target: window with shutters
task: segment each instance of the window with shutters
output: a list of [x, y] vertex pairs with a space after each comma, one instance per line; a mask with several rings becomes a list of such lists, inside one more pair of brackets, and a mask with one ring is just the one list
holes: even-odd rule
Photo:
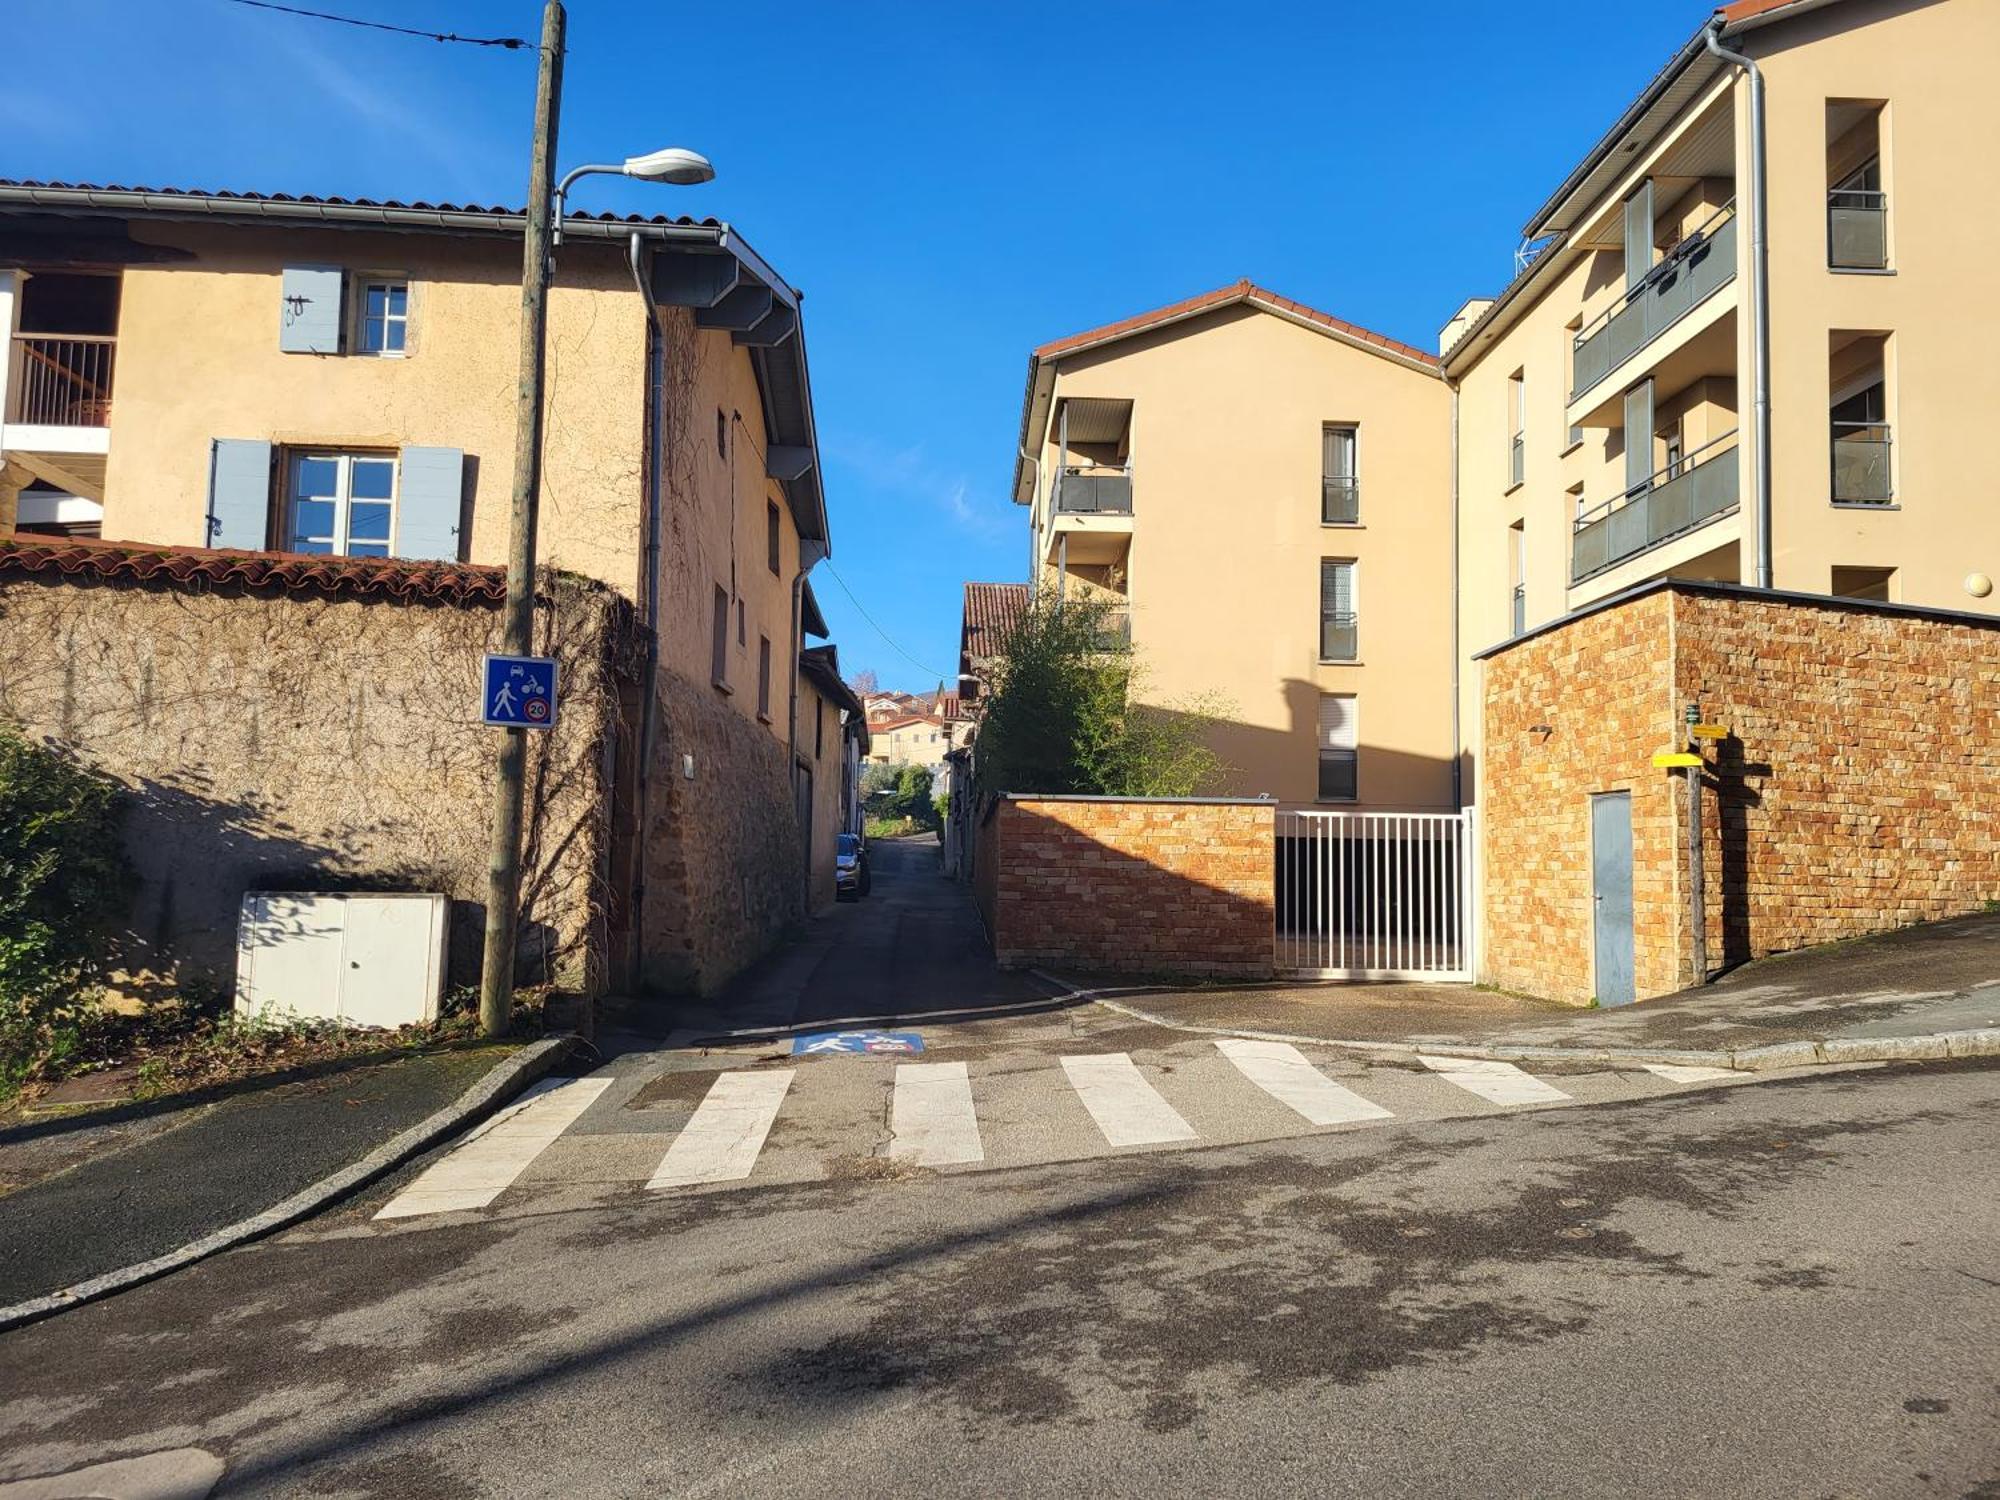
[[394, 541], [399, 462], [391, 453], [300, 451], [289, 455], [282, 550], [308, 554], [389, 557]]
[[712, 685], [725, 693], [732, 691], [728, 680], [727, 667], [728, 663], [729, 595], [721, 585], [714, 587], [712, 614], [711, 674]]
[[1318, 722], [1318, 801], [1355, 801], [1358, 795], [1358, 767], [1357, 698], [1353, 695], [1324, 694], [1320, 696]]
[[1323, 429], [1322, 523], [1326, 525], [1359, 525], [1357, 451], [1358, 429], [1350, 424], [1328, 424]]
[[1320, 659], [1325, 662], [1350, 662], [1358, 659], [1358, 621], [1355, 596], [1355, 563], [1351, 560], [1327, 559], [1322, 561], [1321, 588]]
[[757, 713], [760, 720], [770, 723], [770, 710], [772, 663], [771, 643], [769, 638], [760, 636], [758, 667]]
[[363, 278], [358, 283], [356, 300], [358, 324], [354, 346], [359, 353], [398, 358], [406, 353], [410, 289], [407, 281], [399, 279]]

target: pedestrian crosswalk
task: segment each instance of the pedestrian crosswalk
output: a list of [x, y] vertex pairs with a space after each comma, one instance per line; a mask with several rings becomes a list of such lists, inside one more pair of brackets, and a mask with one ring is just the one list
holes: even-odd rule
[[532, 1191], [667, 1192], [838, 1176], [859, 1161], [909, 1168], [969, 1170], [1192, 1145], [1236, 1143], [1324, 1130], [1623, 1097], [1734, 1076], [1720, 1069], [1654, 1065], [1649, 1073], [1565, 1075], [1561, 1085], [1507, 1061], [1428, 1056], [1366, 1064], [1329, 1054], [1316, 1060], [1289, 1042], [1227, 1036], [1143, 1053], [1025, 1051], [999, 1058], [912, 1062], [856, 1058], [777, 1066], [750, 1057], [714, 1072], [672, 1065], [622, 1069], [539, 1084], [397, 1190], [373, 1216], [384, 1221], [489, 1209]]

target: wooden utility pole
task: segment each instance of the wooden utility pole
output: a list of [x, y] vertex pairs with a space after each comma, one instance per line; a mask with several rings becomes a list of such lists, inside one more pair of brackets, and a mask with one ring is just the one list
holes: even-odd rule
[[[542, 448], [547, 290], [550, 273], [550, 225], [559, 118], [566, 15], [560, 0], [546, 0], [540, 44], [533, 151], [526, 219], [522, 288], [516, 447], [510, 513], [510, 537], [502, 650], [512, 656], [532, 653], [537, 518]], [[503, 1036], [509, 1028], [515, 969], [527, 734], [525, 727], [502, 728], [490, 854], [480, 1012], [483, 1035]]]

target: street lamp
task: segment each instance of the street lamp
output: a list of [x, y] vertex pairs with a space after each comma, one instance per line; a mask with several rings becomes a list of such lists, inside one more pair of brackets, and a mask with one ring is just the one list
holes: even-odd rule
[[[551, 242], [559, 242], [564, 193], [578, 177], [592, 173], [623, 175], [639, 180], [686, 184], [706, 182], [715, 174], [705, 157], [677, 147], [629, 159], [619, 166], [588, 165], [575, 168], [551, 189], [559, 119], [566, 18], [562, 0], [545, 0], [537, 85], [535, 132], [524, 240], [520, 365], [517, 393], [517, 424], [502, 649], [507, 656], [528, 656], [532, 650], [534, 593], [533, 578], [541, 461], [546, 343], [546, 295], [552, 267]], [[504, 1035], [510, 1026], [519, 895], [527, 728], [511, 725], [502, 729], [489, 860], [480, 1007], [482, 1032], [489, 1037]]]
[[620, 175], [642, 181], [691, 186], [706, 183], [714, 178], [714, 168], [707, 158], [694, 151], [679, 147], [669, 147], [652, 153], [628, 158], [620, 165], [592, 164], [578, 166], [564, 175], [554, 192], [554, 212], [551, 240], [556, 246], [561, 244], [566, 196], [571, 185], [580, 177], [593, 174]]

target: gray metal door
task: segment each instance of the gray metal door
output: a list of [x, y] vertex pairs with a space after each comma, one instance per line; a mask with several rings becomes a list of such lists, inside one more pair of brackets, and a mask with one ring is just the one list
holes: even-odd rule
[[1632, 874], [1632, 836], [1629, 792], [1592, 795], [1591, 810], [1595, 975], [1595, 996], [1601, 1006], [1626, 1004], [1635, 1000]]

